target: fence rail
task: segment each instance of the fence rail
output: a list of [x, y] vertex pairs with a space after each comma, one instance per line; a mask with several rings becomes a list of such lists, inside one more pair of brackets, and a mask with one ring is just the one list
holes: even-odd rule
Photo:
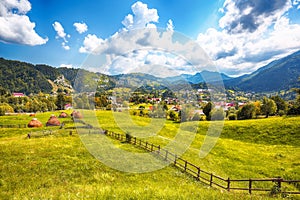
[[[101, 132], [113, 138], [121, 141], [125, 141], [129, 143], [137, 146], [156, 155], [160, 156], [163, 160], [170, 161], [174, 165], [195, 178], [199, 181], [212, 187], [216, 186], [225, 190], [229, 191], [233, 190], [248, 191], [250, 194], [254, 191], [267, 191], [271, 192], [275, 189], [277, 193], [292, 194], [300, 194], [299, 183], [300, 185], [300, 180], [286, 180], [280, 177], [276, 178], [268, 178], [260, 179], [256, 178], [244, 179], [232, 179], [228, 178], [226, 179], [206, 171], [202, 169], [198, 166], [186, 160], [179, 157], [175, 154], [166, 149], [161, 148], [160, 145], [156, 145], [129, 135], [125, 134], [116, 133], [109, 131], [105, 130]], [[299, 191], [287, 191], [283, 190], [283, 184], [293, 185]], [[259, 183], [262, 182], [267, 182], [271, 183], [270, 187], [254, 187], [255, 183]], [[242, 187], [238, 187], [234, 184], [243, 182], [248, 186]]]
[[0, 124], [0, 128], [26, 128], [27, 126], [27, 124]]

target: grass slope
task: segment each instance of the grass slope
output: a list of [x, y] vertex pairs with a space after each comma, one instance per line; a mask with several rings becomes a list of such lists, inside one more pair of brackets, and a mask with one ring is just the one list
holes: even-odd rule
[[[69, 135], [69, 130], [55, 128], [21, 129], [11, 129], [0, 129], [0, 199], [123, 199], [269, 199], [268, 195], [257, 194], [251, 195], [237, 192], [229, 193], [210, 188], [196, 181], [173, 167], [168, 167], [154, 172], [141, 174], [131, 174], [117, 171], [106, 166], [92, 156], [86, 149], [77, 134]], [[220, 139], [210, 154], [204, 160], [198, 157], [199, 147], [204, 138], [204, 132], [199, 131], [193, 143], [183, 157], [219, 175], [234, 177], [271, 177], [278, 175], [299, 179], [299, 147], [296, 142], [292, 145], [280, 144], [279, 138], [276, 145], [257, 144], [250, 141], [227, 136]], [[147, 139], [160, 144], [167, 144], [174, 136], [174, 131], [178, 125], [167, 121], [164, 127], [159, 133], [160, 137], [154, 136]], [[111, 112], [96, 112], [101, 127], [116, 131], [121, 132], [114, 120]], [[9, 116], [1, 118], [1, 123], [12, 124], [28, 123], [31, 118], [27, 116]], [[138, 151], [134, 146], [114, 141], [115, 145], [128, 151]], [[134, 117], [133, 122], [142, 126], [149, 124], [151, 120], [144, 118]], [[37, 118], [45, 124], [51, 113], [38, 114]], [[26, 138], [26, 134], [33, 131], [38, 132], [30, 139]], [[286, 118], [288, 124], [297, 122], [297, 118]], [[43, 135], [44, 130], [52, 131], [52, 135]], [[202, 126], [207, 126], [206, 121]], [[225, 124], [225, 130], [229, 124]]]

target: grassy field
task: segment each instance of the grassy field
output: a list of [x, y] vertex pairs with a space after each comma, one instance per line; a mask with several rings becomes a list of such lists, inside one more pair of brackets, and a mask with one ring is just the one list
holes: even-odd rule
[[[255, 193], [251, 196], [246, 193], [221, 191], [217, 189], [210, 188], [196, 181], [192, 178], [171, 166], [154, 172], [138, 174], [134, 174], [117, 171], [108, 167], [96, 159], [88, 152], [77, 134], [69, 134], [70, 130], [44, 127], [36, 129], [23, 128], [19, 129], [14, 128], [0, 129], [0, 199], [112, 199], [270, 199], [274, 199], [265, 193]], [[210, 122], [201, 122], [194, 140], [183, 157], [205, 169], [223, 177], [238, 178], [265, 178], [281, 176], [287, 179], [300, 179], [300, 157], [299, 132], [300, 122], [299, 117], [283, 118], [277, 118], [243, 121], [226, 121], [221, 136], [209, 155], [204, 158], [199, 158], [199, 150], [204, 139]], [[154, 135], [144, 139], [156, 144], [167, 145], [175, 136], [179, 125], [166, 120], [163, 128]], [[121, 122], [116, 123], [111, 112], [105, 111], [96, 112], [96, 118], [102, 128], [118, 132], [124, 132], [119, 127]], [[32, 117], [21, 115], [23, 116], [9, 116], [1, 117], [0, 124], [17, 124], [28, 123]], [[152, 122], [149, 118], [132, 117], [131, 126], [146, 127]], [[142, 152], [129, 144], [114, 141], [115, 146], [129, 151]], [[37, 114], [37, 118], [45, 124], [52, 113]], [[95, 122], [93, 118], [89, 119], [85, 114], [85, 121]], [[31, 132], [33, 136], [30, 140], [25, 136]], [[298, 199], [297, 195], [289, 198]], [[117, 115], [124, 115], [124, 113], [117, 113]]]

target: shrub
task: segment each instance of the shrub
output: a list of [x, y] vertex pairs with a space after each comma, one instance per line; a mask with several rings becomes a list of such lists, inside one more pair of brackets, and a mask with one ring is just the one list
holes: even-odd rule
[[237, 117], [242, 120], [245, 119], [253, 119], [256, 115], [256, 107], [255, 105], [251, 103], [252, 104], [247, 104], [242, 107], [241, 110], [239, 110]]
[[111, 110], [112, 109], [112, 105], [110, 104], [109, 103], [106, 107], [106, 110]]
[[192, 117], [192, 121], [200, 121], [201, 117], [201, 115], [197, 113]]
[[285, 115], [285, 111], [283, 110], [279, 110], [278, 112], [279, 116], [281, 116]]
[[237, 120], [237, 115], [235, 114], [229, 114], [228, 119], [231, 120]]
[[178, 117], [178, 113], [173, 110], [169, 110], [167, 113], [168, 118], [171, 120], [175, 121], [175, 118]]
[[210, 118], [212, 121], [217, 120], [224, 120], [226, 113], [222, 110], [224, 109], [221, 108], [217, 109], [213, 109], [210, 113]]
[[6, 103], [2, 103], [1, 105], [0, 103], [0, 116], [1, 116], [5, 115], [5, 113], [13, 113], [14, 111], [14, 110], [10, 105]]
[[300, 106], [293, 105], [295, 106], [290, 107], [287, 113], [287, 115], [300, 115]]

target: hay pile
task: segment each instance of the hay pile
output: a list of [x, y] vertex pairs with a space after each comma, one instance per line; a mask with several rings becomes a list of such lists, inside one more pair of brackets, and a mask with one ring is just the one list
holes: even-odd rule
[[67, 118], [68, 116], [68, 114], [64, 112], [62, 112], [59, 116], [59, 118]]
[[27, 126], [30, 128], [37, 127], [41, 127], [44, 125], [38, 120], [36, 119], [38, 118], [33, 118], [28, 124]]
[[73, 111], [71, 115], [72, 117], [78, 119], [82, 119], [83, 118], [82, 114], [78, 111]]
[[51, 116], [48, 121], [47, 120], [46, 126], [60, 126], [60, 122], [56, 116], [52, 115]]

